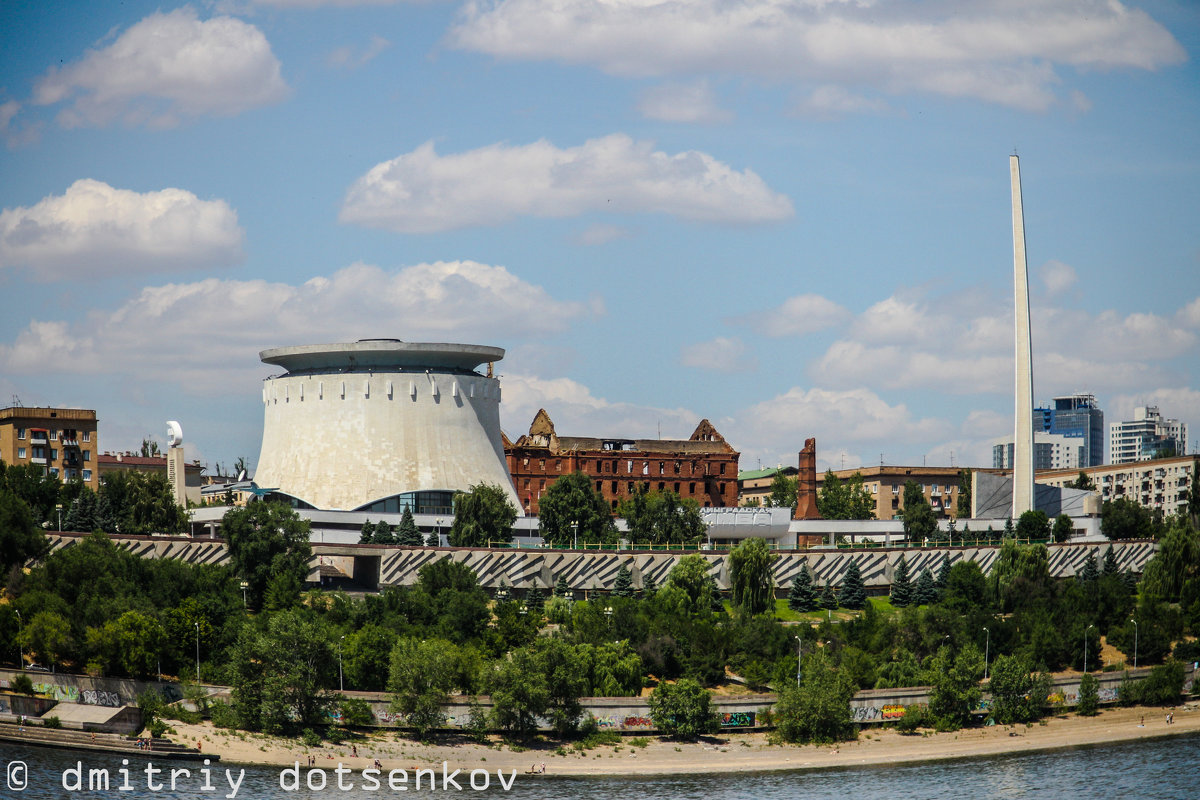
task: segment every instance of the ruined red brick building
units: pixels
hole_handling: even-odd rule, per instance
[[[535,416],[528,433],[513,443],[506,439],[504,444],[508,466],[525,513],[537,515],[539,499],[558,477],[580,470],[592,479],[596,489],[615,511],[619,502],[639,491],[671,491],[682,497],[696,500],[701,507],[735,507],[737,503],[737,478],[739,453],[730,446],[707,419],[702,420],[688,440],[634,439],[558,436],[547,412],[543,408]]]

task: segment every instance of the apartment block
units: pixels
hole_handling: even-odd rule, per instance
[[[1178,513],[1186,508],[1188,491],[1196,465],[1196,456],[1175,457],[1073,470],[1039,472],[1036,476],[1037,483],[1060,487],[1077,480],[1081,471],[1091,479],[1103,502],[1122,498],[1154,510],[1160,510],[1167,515]]]
[[[1135,408],[1133,420],[1114,423],[1110,426],[1110,460],[1112,464],[1122,464],[1149,460],[1161,455],[1183,455],[1187,453],[1188,425],[1176,419],[1164,419],[1156,405]]]
[[[65,481],[79,479],[95,491],[99,487],[97,418],[95,410],[62,408],[16,406],[0,409],[0,458],[8,465],[35,465],[46,473]]]

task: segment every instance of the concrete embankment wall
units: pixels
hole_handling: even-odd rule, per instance
[[[621,565],[631,571],[636,588],[650,580],[661,586],[683,553],[624,551],[599,552],[538,549],[404,548],[386,545],[314,544],[313,570],[324,564],[334,564],[366,586],[414,585],[421,566],[448,558],[471,566],[484,587],[493,590],[504,584],[519,590],[554,587],[563,576],[574,591],[611,591]],[[777,587],[788,587],[802,568],[812,571],[818,583],[838,585],[852,560],[857,562],[867,587],[881,589],[890,585],[895,565],[903,554],[914,577],[927,568],[936,573],[944,560],[977,562],[985,573],[991,570],[999,554],[999,546],[960,546],[921,548],[877,548],[853,550],[824,549],[780,551],[772,569]],[[1141,573],[1157,547],[1151,540],[1092,543],[1048,544],[1049,570],[1054,577],[1072,577],[1091,554],[1099,561],[1111,543],[1119,568]],[[223,540],[180,537],[119,537],[113,542],[144,558],[174,558],[191,563],[227,563],[229,556]],[[730,588],[727,552],[701,552],[721,590]],[[53,549],[77,545],[82,535],[53,533],[49,536]]]

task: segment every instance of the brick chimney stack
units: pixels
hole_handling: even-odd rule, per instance
[[[816,444],[815,438],[808,438],[799,454],[797,481],[797,503],[793,519],[820,519],[817,507]]]

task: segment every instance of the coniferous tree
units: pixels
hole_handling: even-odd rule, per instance
[[[1120,572],[1113,547],[1110,543],[1106,550],[1103,559],[1102,576],[1117,575]]]
[[[1014,525],[1012,517],[1007,517],[1005,522],[1003,538],[1013,538],[1014,534]]]
[[[71,504],[63,522],[66,530],[77,532],[91,532],[97,527],[96,518],[97,497],[95,493],[85,487]]]
[[[798,612],[804,612],[816,610],[819,606],[819,600],[818,593],[812,582],[812,578],[807,566],[802,566],[793,581],[788,596],[788,604],[791,609]]]
[[[867,603],[867,597],[860,569],[856,559],[852,559],[843,579],[840,595],[840,603],[843,607],[853,609],[860,609]]]
[[[545,597],[542,591],[539,587],[535,586],[526,595],[525,603],[530,613],[541,614],[544,608],[545,602]]]
[[[632,575],[623,563],[619,569],[614,581],[612,595],[619,597],[631,597],[634,595]]]
[[[903,553],[894,566],[891,593],[891,603],[897,607],[906,607],[912,604],[914,589],[911,581],[908,563]]]
[[[403,513],[401,521],[397,527],[395,534],[396,543],[402,546],[409,547],[418,547],[423,545],[424,539],[419,530],[416,524],[410,507],[406,506]]]
[[[645,596],[650,596],[657,592],[657,584],[652,575],[643,575],[642,585],[642,594]]]
[[[394,544],[396,540],[394,536],[392,526],[385,521],[381,520],[376,524],[371,542],[377,544]]]
[[[370,543],[374,535],[375,527],[373,523],[367,518],[363,523],[360,532],[360,538],[359,543]]]
[[[944,554],[935,582],[935,587],[937,591],[939,600],[948,583],[951,568],[949,556]]]
[[[1121,574],[1123,584],[1130,595],[1135,595],[1137,591],[1137,580],[1136,576],[1130,568],[1126,568]]]
[[[970,541],[972,532],[968,521],[964,526],[963,530],[961,534],[960,540],[963,544],[967,544]]]
[[[821,593],[820,598],[821,608],[828,610],[835,610],[838,606],[838,602],[831,584],[826,583]]]
[[[917,605],[927,605],[936,602],[937,598],[937,591],[935,581],[929,569],[925,567],[922,571],[915,585],[914,596],[914,603]]]
[[[554,596],[561,597],[566,597],[571,590],[565,574],[560,574],[555,585],[554,592]]]
[[[1084,563],[1076,574],[1077,579],[1086,583],[1094,583],[1099,577],[1099,572],[1096,561],[1094,551],[1090,551]]]

